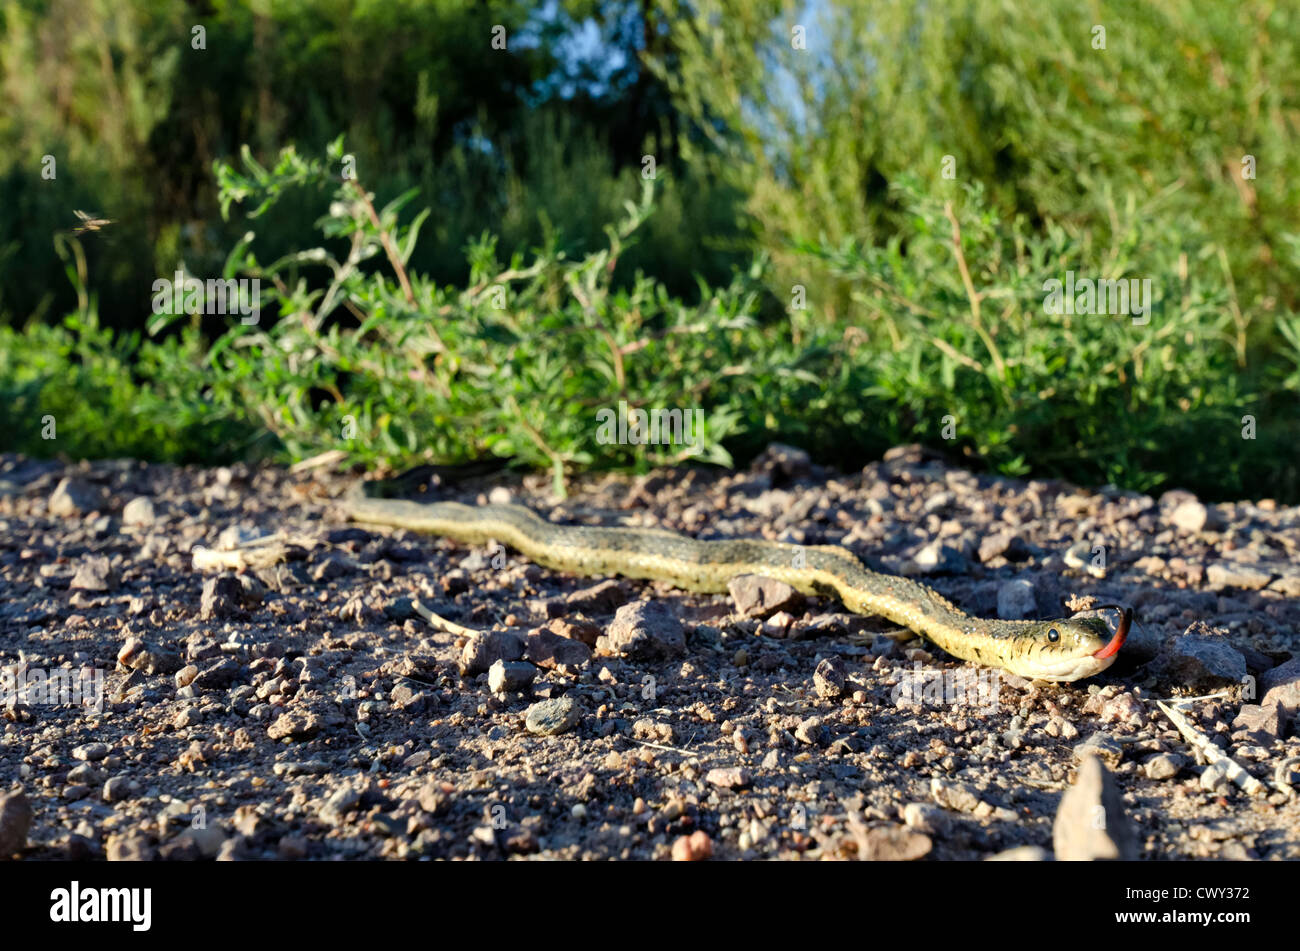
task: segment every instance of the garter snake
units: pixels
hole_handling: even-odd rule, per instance
[[[805,593],[836,596],[852,612],[882,616],[926,638],[957,658],[1045,681],[1071,681],[1095,675],[1112,664],[1127,635],[1132,611],[1124,611],[1113,635],[1102,617],[1047,620],[1005,620],[971,617],[935,591],[912,579],[870,571],[849,550],[836,546],[808,546],[753,539],[701,541],[663,529],[568,526],[549,522],[523,506],[512,504],[467,505],[453,502],[422,503],[388,498],[370,498],[355,492],[343,504],[351,520],[441,535],[472,545],[497,540],[544,567],[585,576],[620,575],[633,578],[665,580],[680,588],[704,592],[726,592],[733,577],[757,574],[780,580]]]

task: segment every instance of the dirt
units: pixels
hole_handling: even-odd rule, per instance
[[[0,718],[0,851],[35,859],[625,858],[978,859],[989,857],[1299,858],[1297,666],[1300,511],[1266,501],[1207,506],[1179,491],[1159,496],[972,475],[917,447],[901,447],[859,473],[826,472],[796,450],[775,446],[746,471],[689,468],[574,480],[560,502],[541,475],[442,486],[438,498],[524,502],[556,520],[665,527],[704,538],[749,535],[809,544],[845,544],[876,569],[918,576],[974,615],[1066,616],[1075,608],[1131,604],[1141,623],[1111,670],[1079,683],[1039,684],[967,665],[877,619],[848,614],[833,600],[795,597],[766,581],[745,581],[733,596],[688,594],[654,582],[562,577],[500,549],[469,550],[443,539],[348,524],[337,503],[359,475],[241,466],[207,470],[115,461],[69,465],[0,455]],[[1235,782],[1201,753],[1155,702],[1209,696],[1178,705],[1193,736],[1243,767]]]

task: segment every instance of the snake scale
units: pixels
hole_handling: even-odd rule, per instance
[[[925,637],[955,657],[1044,681],[1072,681],[1095,675],[1112,664],[1127,635],[1132,613],[1124,612],[1113,635],[1103,618],[1093,617],[1039,621],[986,619],[970,616],[930,588],[911,579],[868,570],[849,550],[836,546],[806,546],[755,539],[701,541],[663,529],[568,526],[548,522],[526,507],[512,504],[467,505],[451,502],[422,503],[354,494],[343,502],[351,520],[441,535],[472,545],[497,540],[544,567],[585,576],[620,575],[633,578],[664,580],[680,588],[704,592],[726,592],[730,580],[741,575],[761,575],[783,581],[806,594],[834,595],[853,612],[882,616]]]

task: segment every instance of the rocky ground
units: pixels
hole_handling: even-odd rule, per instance
[[[729,595],[689,595],[654,583],[560,577],[505,551],[466,549],[440,539],[346,524],[335,502],[355,479],[316,470],[178,468],[122,462],[69,465],[0,456],[0,858],[759,858],[976,859],[992,857],[1300,858],[1300,736],[1300,635],[1300,510],[1263,502],[1207,506],[1179,491],[1159,497],[971,475],[911,446],[849,476],[820,470],[797,451],[775,446],[747,471],[681,470],[583,480],[557,505],[543,476],[443,488],[441,498],[514,500],[580,523],[659,525],[709,538],[746,534],[812,544],[842,543],[882,570],[920,576],[973,614],[1051,617],[1109,602],[1133,605],[1142,625],[1111,670],[1090,681],[1046,686],[978,670],[827,600],[804,599],[765,579],[743,579]]]

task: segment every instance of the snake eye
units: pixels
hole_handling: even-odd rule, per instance
[[[1054,628],[1050,628],[1048,634],[1049,641],[1054,642],[1058,641],[1060,636],[1058,630]]]

